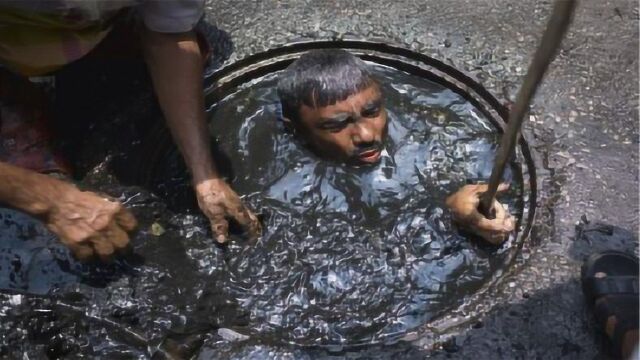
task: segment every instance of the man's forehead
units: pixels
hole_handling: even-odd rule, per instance
[[[301,113],[313,113],[318,115],[321,117],[327,117],[333,114],[336,114],[344,112],[351,112],[355,109],[357,111],[361,110],[361,108],[376,102],[378,102],[382,99],[382,95],[377,85],[373,86],[373,85],[365,89],[349,96],[346,100],[339,101],[334,104],[315,108],[302,104],[301,109]]]

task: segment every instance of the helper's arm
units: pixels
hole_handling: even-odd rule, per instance
[[[179,149],[184,157],[187,166],[190,170],[199,205],[204,214],[210,219],[213,232],[217,242],[225,242],[228,237],[228,219],[236,220],[248,233],[250,237],[255,237],[261,229],[257,219],[242,203],[238,196],[219,175],[212,157],[208,131],[205,119],[203,85],[203,58],[194,32],[174,34],[160,33],[145,29],[142,39],[145,57],[159,102],[165,116],[167,124]]]

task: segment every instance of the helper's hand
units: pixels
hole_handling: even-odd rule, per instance
[[[209,218],[214,237],[218,243],[225,243],[228,239],[229,220],[234,220],[241,226],[251,240],[255,239],[260,235],[261,229],[260,223],[255,215],[245,207],[239,197],[223,179],[210,179],[201,182],[196,185],[196,193],[199,206],[205,215]]]
[[[491,220],[482,215],[478,210],[481,194],[487,191],[488,186],[484,184],[477,185],[467,185],[448,197],[446,201],[447,206],[451,209],[455,221],[465,228],[489,242],[496,245],[500,244],[508,238],[509,233],[513,231],[515,226],[515,222],[513,218],[504,208],[500,203],[494,200],[494,206],[496,217]],[[501,184],[498,188],[498,192],[503,192],[509,188],[509,184]]]
[[[95,255],[99,256],[101,260],[106,261],[110,259],[114,252],[125,248],[130,240],[127,233],[135,229],[137,223],[133,215],[118,202],[98,195],[94,193],[82,191],[70,184],[63,184],[56,195],[55,200],[51,201],[50,208],[43,214],[47,228],[57,235],[62,243],[69,247],[75,256],[81,260],[87,260]]]

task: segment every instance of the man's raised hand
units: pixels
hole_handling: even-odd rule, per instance
[[[446,203],[452,212],[454,221],[478,236],[491,243],[497,245],[505,241],[516,226],[514,219],[505,209],[500,203],[494,200],[493,207],[495,211],[495,219],[488,219],[478,211],[481,194],[487,191],[488,187],[485,183],[476,185],[467,185],[448,197]],[[509,184],[500,184],[498,188],[498,192],[504,192],[509,188]]]

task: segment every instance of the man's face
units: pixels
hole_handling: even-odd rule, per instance
[[[387,120],[386,112],[383,106],[382,96],[377,83],[335,104],[314,109],[303,104],[299,110],[299,119],[294,125],[296,129],[318,155],[352,164],[373,164],[379,161],[384,137],[386,136]]]

